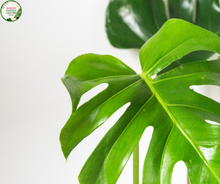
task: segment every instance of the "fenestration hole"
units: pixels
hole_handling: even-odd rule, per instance
[[[220,88],[219,86],[211,85],[192,85],[194,86],[190,86],[190,90],[191,89],[196,92],[200,94],[216,101],[220,103]]]
[[[184,162],[182,161],[177,162],[174,166],[174,167],[172,175],[171,184],[187,184],[187,168]]]
[[[108,87],[108,83],[102,83],[98,85],[88,91],[81,96],[79,103],[77,108],[87,102],[95,96],[103,91]]]

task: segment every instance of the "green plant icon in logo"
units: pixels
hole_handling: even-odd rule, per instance
[[[22,13],[22,9],[20,5],[20,4],[15,1],[6,1],[1,7],[1,15],[3,18],[4,19],[9,22],[13,22],[19,19]]]
[[[21,7],[17,12],[15,16],[14,17],[16,20],[20,18],[22,11]]]

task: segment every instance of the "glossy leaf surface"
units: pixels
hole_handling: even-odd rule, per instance
[[[184,64],[166,73],[158,74],[165,68],[176,60],[191,52],[202,50],[220,53],[220,40],[218,36],[208,31],[182,20],[172,19],[164,24],[160,31],[144,44],[140,51],[140,60],[142,68],[142,73],[138,74],[115,57],[106,55],[86,54],[78,57],[71,62],[63,78],[63,82],[69,91],[74,109],[68,121],[61,131],[60,138],[63,152],[66,158],[75,147],[87,136],[106,121],[112,114],[125,104],[130,104],[125,112],[105,135],[87,160],[79,175],[80,184],[114,184],[117,180],[145,130],[149,126],[153,126],[154,130],[150,144],[143,167],[143,184],[170,184],[173,167],[180,160],[184,161],[188,169],[188,173],[192,184],[205,183],[220,184],[220,104],[193,91],[190,87],[197,85],[215,85],[220,86],[220,60],[207,61],[205,60]],[[84,104],[77,108],[81,96],[87,91],[102,83],[108,83],[108,87]]]
[[[219,0],[152,0],[111,0],[107,9],[106,16],[106,30],[109,40],[113,46],[120,48],[140,48],[149,38],[155,34],[168,19],[173,18],[179,18],[193,23],[197,25],[213,32],[220,36],[220,24],[217,22],[220,22],[220,9]],[[179,66],[180,64],[199,60],[211,57],[214,54],[211,52],[202,52],[200,51],[183,58],[174,64],[175,66]]]

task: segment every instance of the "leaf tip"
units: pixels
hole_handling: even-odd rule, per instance
[[[70,152],[67,148],[66,143],[65,145],[65,140],[63,136],[63,131],[61,130],[59,138],[60,143],[62,152],[67,162],[68,157],[70,153]]]

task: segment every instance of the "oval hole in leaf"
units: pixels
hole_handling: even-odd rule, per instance
[[[156,74],[152,76],[152,80],[153,79],[157,77],[157,74]]]
[[[124,113],[129,106],[132,103],[128,102],[116,111],[102,126],[98,129],[95,131],[100,131],[100,133],[104,136],[107,132],[114,124]],[[127,163],[121,174],[118,179],[116,183],[118,184],[123,183],[130,184],[132,181],[132,158],[131,156]],[[99,130],[100,128],[102,129],[101,131]]]
[[[153,128],[154,127],[150,126],[146,128],[139,142],[139,172],[140,170],[139,179],[140,183],[142,183],[142,174],[140,173],[143,173],[143,165],[146,154],[147,151],[150,143],[153,132]],[[133,178],[133,173],[132,169],[133,165],[133,156],[130,157],[130,158],[118,179],[116,184],[126,183],[127,184],[132,184]]]
[[[110,125],[108,125],[110,129],[114,124],[114,123],[118,121],[119,118],[123,115],[126,110],[130,105],[132,103],[128,102],[120,108],[110,116],[110,118],[105,122],[109,124]]]
[[[132,172],[133,165],[133,161],[132,156],[131,156],[128,161],[122,172],[117,181],[116,184],[132,184],[133,179],[132,175],[133,177],[133,170]]]
[[[141,174],[142,172],[143,174],[143,165],[146,155],[152,136],[154,128],[153,127],[153,126],[150,126],[146,128],[139,142],[139,159],[140,163],[139,168]],[[140,174],[140,178],[139,179],[140,183],[142,183],[142,175]]]
[[[219,86],[211,85],[192,85],[194,86],[190,86],[190,90],[191,89],[196,92],[207,97],[216,101],[220,103],[220,98],[219,94],[220,92],[220,88]]]
[[[108,120],[104,123],[91,134],[83,140],[88,140],[87,145],[87,147],[91,142],[92,139],[93,141],[94,143],[95,141],[95,145],[97,145],[105,134],[106,134],[111,127],[114,126],[115,122],[119,121],[118,120],[130,105],[132,103],[128,102],[111,115]],[[93,145],[93,149],[95,148]],[[90,143],[89,142],[90,140]]]
[[[78,105],[77,108],[85,103],[98,94],[104,90],[108,87],[108,83],[104,83],[100,84],[91,89],[82,95],[81,97]]]
[[[187,168],[184,162],[182,161],[177,162],[174,166],[174,169],[173,170],[171,184],[186,184],[187,182]]]
[[[220,125],[220,123],[213,121],[209,120],[205,120],[206,122],[212,125]]]
[[[79,170],[77,171],[80,172],[80,167],[81,169],[87,159],[96,147],[100,141],[103,137],[114,124],[121,116],[124,113],[131,103],[129,102],[128,102],[111,115],[109,119],[92,133],[84,139],[81,143],[77,145],[77,149],[74,149],[75,154],[70,154],[70,156],[68,158],[69,162],[73,162],[78,163],[77,167],[75,167]],[[128,181],[127,178],[130,178],[126,175],[132,167],[132,162],[130,163],[131,167],[128,167],[130,168],[125,170],[127,170],[125,176],[121,179],[122,181],[118,183],[127,183],[123,181],[126,181]],[[70,161],[71,158],[74,161]],[[78,155],[76,156],[74,157],[74,155]],[[76,158],[77,156],[77,159],[74,158]],[[79,164],[79,168],[78,166]]]

